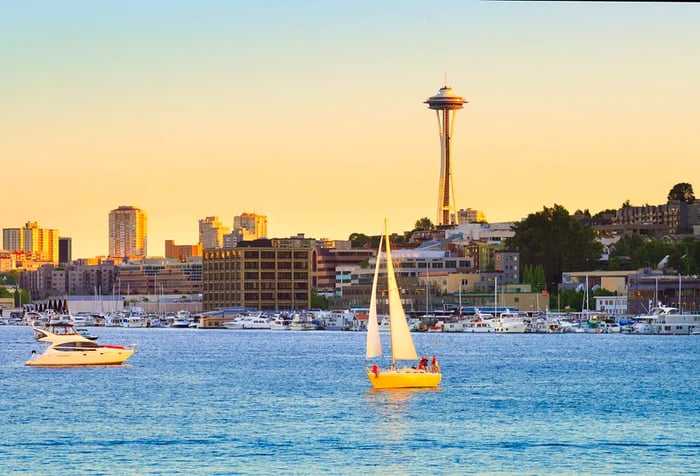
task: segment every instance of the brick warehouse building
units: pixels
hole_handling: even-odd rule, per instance
[[[267,310],[306,309],[311,308],[311,269],[312,251],[317,241],[298,236],[284,239],[262,239],[240,242],[237,247],[229,249],[219,248],[204,250],[203,257],[202,279],[203,309],[209,311],[227,307],[243,307]]]

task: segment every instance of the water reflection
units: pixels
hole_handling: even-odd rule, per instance
[[[412,430],[409,425],[412,413],[417,412],[423,402],[421,395],[439,392],[441,388],[392,389],[369,389],[365,394],[365,399],[370,414],[374,417],[377,430],[377,436],[382,443],[392,445],[404,443],[412,438]]]

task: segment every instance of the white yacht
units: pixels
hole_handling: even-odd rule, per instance
[[[263,330],[267,330],[271,329],[271,324],[269,320],[258,312],[257,314],[242,314],[236,317],[234,320],[224,323],[224,327],[228,329],[239,330],[248,330],[252,329]]]
[[[443,323],[443,332],[464,332],[464,320],[448,320]]]
[[[653,323],[656,321],[656,316],[650,315],[633,316],[632,319],[634,322],[629,330],[629,333],[634,334],[652,334],[656,333],[655,327]]]
[[[313,315],[308,313],[295,313],[290,324],[290,330],[297,331],[304,331],[315,330],[315,326],[313,322]]]
[[[690,335],[695,331],[700,329],[700,314],[694,313],[681,313],[678,308],[665,306],[660,306],[654,309],[654,315],[657,317],[651,322],[654,333],[660,334],[681,335]]]
[[[464,322],[463,327],[463,332],[470,333],[488,333],[495,332],[492,319],[485,319],[481,317],[475,317],[472,319]]]
[[[494,319],[493,320],[493,324],[495,332],[500,333],[525,333],[529,323],[522,317],[516,313],[508,313],[504,312]]]
[[[270,322],[270,330],[290,330],[291,320],[286,314],[275,314]]]

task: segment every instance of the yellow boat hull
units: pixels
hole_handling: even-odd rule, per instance
[[[435,372],[427,372],[410,368],[401,368],[403,369],[385,370],[381,370],[376,374],[367,368],[367,376],[374,389],[422,388],[431,388],[438,387],[441,381],[442,377],[441,373]]]
[[[27,361],[24,365],[31,366],[49,367],[58,366],[89,366],[122,365],[136,350],[126,348],[120,349],[107,347],[81,352],[63,352],[50,348],[43,353],[32,360]]]

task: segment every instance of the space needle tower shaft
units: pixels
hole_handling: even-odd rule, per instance
[[[445,84],[436,95],[423,102],[431,109],[435,110],[438,123],[438,129],[441,147],[441,162],[437,214],[437,225],[443,225],[458,224],[458,218],[454,196],[454,188],[452,180],[451,151],[451,142],[456,110],[461,109],[467,101],[456,95],[450,87]]]

